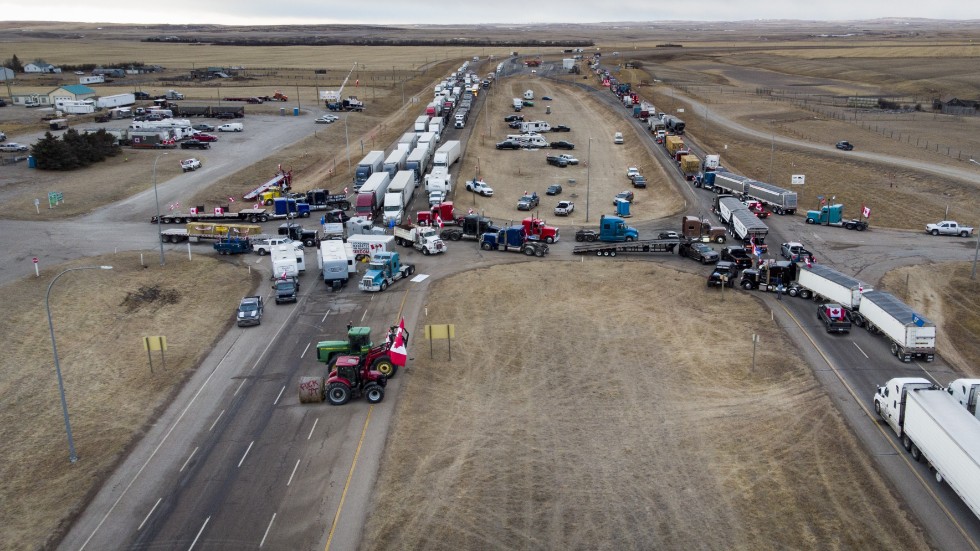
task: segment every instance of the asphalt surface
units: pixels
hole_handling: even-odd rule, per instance
[[[326,367],[315,360],[315,342],[324,338],[343,339],[348,322],[372,327],[377,341],[385,328],[404,317],[409,328],[426,322],[425,298],[432,281],[458,271],[492,263],[526,261],[523,255],[481,251],[473,241],[450,242],[448,254],[428,258],[412,250],[398,249],[425,279],[399,282],[383,293],[358,292],[355,280],[337,294],[323,291],[310,248],[298,305],[268,304],[262,326],[232,329],[214,348],[180,394],[94,498],[59,547],[63,549],[152,548],[238,549],[249,546],[276,549],[357,548],[386,436],[403,378],[412,376],[411,366],[389,382],[385,401],[373,407],[358,399],[342,407],[298,403],[296,383],[302,375],[324,374]],[[941,362],[904,364],[889,354],[886,341],[858,328],[845,336],[829,336],[815,322],[813,302],[759,292],[758,296],[795,341],[861,441],[941,549],[978,549],[980,522],[945,485],[936,484],[922,464],[912,464],[892,433],[869,413],[874,387],[892,377],[924,373],[944,384],[955,375]],[[0,222],[0,254],[6,255],[0,282],[26,275],[9,267],[33,255],[56,261],[117,250],[159,251],[155,226],[145,223],[155,211],[151,189],[105,210],[65,223]],[[803,225],[798,217],[769,217],[771,249],[784,240],[802,241],[824,263],[872,282],[889,269],[910,263],[972,259],[972,250],[955,239],[873,229],[862,233]],[[310,118],[250,117],[232,155],[160,186],[162,204],[232,168],[236,158],[264,158],[271,147],[284,147],[314,130]],[[677,179],[692,212],[709,212],[711,195]],[[646,258],[707,275],[707,269],[675,255],[656,254]],[[569,260],[573,242],[567,239],[552,246],[548,261]],[[676,228],[677,221],[661,220],[640,226],[641,233]],[[650,137],[647,146],[671,172],[674,167]],[[272,272],[265,257],[250,257],[246,260],[265,273]],[[426,353],[422,339],[416,335],[409,355]],[[444,139],[466,138],[468,129],[449,132]],[[165,246],[169,252],[184,253],[187,244]],[[30,246],[19,252],[26,230],[32,237]],[[599,90],[615,108],[622,109],[607,90]],[[425,201],[419,189],[415,205]]]

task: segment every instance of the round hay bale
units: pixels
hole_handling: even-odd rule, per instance
[[[300,378],[298,390],[300,403],[321,403],[324,399],[324,381],[323,377],[313,377],[308,376]]]

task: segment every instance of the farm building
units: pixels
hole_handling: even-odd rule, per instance
[[[62,73],[61,69],[43,61],[40,60],[24,65],[24,73]]]
[[[5,67],[0,67],[0,81],[14,80],[15,74],[13,70]]]

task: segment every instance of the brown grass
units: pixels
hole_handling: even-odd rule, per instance
[[[530,263],[470,271],[441,281],[432,291],[425,323],[455,323],[456,333],[449,362],[444,341],[435,343],[435,360],[422,353],[408,375],[386,448],[364,545],[364,549],[516,549],[789,548],[794,549],[927,548],[921,534],[897,507],[879,475],[805,365],[753,296],[705,290],[703,279],[645,262],[599,262]],[[751,334],[762,341],[753,370]]]
[[[85,504],[86,496],[95,491],[154,416],[234,321],[232,315],[200,315],[205,312],[233,312],[238,300],[256,286],[260,277],[237,261],[227,262],[197,254],[192,262],[179,255],[169,257],[166,267],[140,266],[137,252],[95,257],[45,269],[40,278],[29,277],[3,287],[5,315],[0,321],[0,333],[7,336],[0,372],[0,437],[4,443],[0,457],[0,538],[6,549],[35,549],[53,543]],[[50,303],[79,463],[69,465],[65,428],[60,407],[44,303],[46,286],[62,268],[109,264],[113,271],[89,270],[65,274],[52,290]],[[151,374],[141,337],[155,335],[167,336],[166,369],[155,352]],[[134,300],[143,286],[170,293],[170,299]]]

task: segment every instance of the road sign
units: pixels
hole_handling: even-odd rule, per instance
[[[63,192],[49,192],[48,195],[49,208],[55,207],[59,203],[64,203]]]
[[[38,264],[39,260],[37,257],[33,257],[32,261],[34,264]]]
[[[805,175],[799,174],[795,174],[791,176],[791,184],[794,185],[804,185],[805,181]]]

